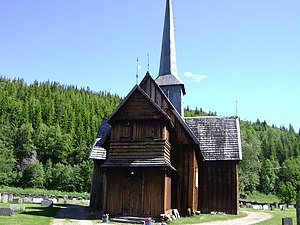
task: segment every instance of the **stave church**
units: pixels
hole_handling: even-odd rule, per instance
[[[235,116],[209,116],[185,118],[183,100],[186,91],[185,86],[177,73],[174,27],[171,0],[166,0],[166,4],[159,73],[155,80],[148,71],[139,84],[135,85],[111,115],[107,118],[103,118],[94,144],[89,157],[94,163],[90,200],[90,206],[106,211],[113,216],[148,216],[157,217],[171,209],[177,209],[182,216],[198,211],[209,213],[213,211],[235,214],[239,214],[239,192],[238,165],[242,157],[241,140],[239,118]]]

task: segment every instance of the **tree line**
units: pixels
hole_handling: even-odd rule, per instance
[[[122,97],[106,92],[93,92],[88,89],[62,85],[56,82],[44,82],[40,83],[36,81],[28,85],[21,79],[7,79],[0,76],[0,185],[23,187],[28,187],[52,189],[67,191],[89,191],[91,183],[92,170],[93,166],[91,161],[88,157],[102,119],[105,116],[109,116],[112,112],[120,103]]]
[[[44,82],[40,83],[36,81],[28,85],[21,79],[7,79],[0,76],[0,185],[22,187],[29,187],[81,192],[85,191],[89,192],[93,168],[92,161],[88,157],[103,116],[109,116],[122,100],[120,96],[105,91],[101,92],[94,92],[89,89],[63,85],[56,82]],[[296,192],[300,185],[300,135],[296,133],[291,125],[287,128],[283,127],[269,126],[265,121],[261,122],[257,120],[256,122],[241,121],[243,158],[239,166],[240,191],[243,196],[255,191],[277,194],[282,200],[287,202],[294,201]],[[191,109],[187,106],[185,113],[186,117],[216,115],[216,112],[205,112],[200,108]]]

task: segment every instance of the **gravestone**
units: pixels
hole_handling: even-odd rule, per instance
[[[41,202],[41,206],[44,207],[52,207],[53,205],[53,201],[51,200],[44,200]]]
[[[8,201],[8,195],[6,194],[4,194],[2,198],[2,202],[5,203],[9,202]]]
[[[23,200],[24,203],[26,203],[30,202],[30,199],[27,197],[26,196]]]
[[[25,205],[21,204],[11,204],[10,207],[11,210],[14,211],[25,211]]]
[[[0,193],[0,204],[2,201],[2,193]]]
[[[282,225],[293,225],[292,218],[286,217],[287,218],[282,218]]]
[[[85,205],[89,205],[90,204],[90,200],[82,200],[82,203]]]
[[[263,210],[268,210],[269,209],[269,205],[265,204],[264,206],[263,204]]]
[[[52,204],[57,204],[58,202],[59,201],[55,198],[51,198],[50,200],[54,203]]]
[[[9,208],[0,208],[0,215],[3,216],[11,216],[12,214],[12,210]]]
[[[13,198],[12,202],[15,203],[19,203],[19,199],[17,198]]]
[[[42,204],[41,203],[43,200],[43,198],[33,198],[32,201],[32,203],[38,204]]]
[[[9,194],[8,198],[8,202],[13,202],[13,196],[14,198],[13,194]]]
[[[77,198],[73,198],[72,200],[72,204],[79,204],[79,200],[78,202]]]
[[[296,212],[297,216],[296,214],[297,225],[300,225],[300,190],[297,194],[296,203]]]
[[[63,198],[64,200],[64,204],[67,204],[68,198],[67,194],[66,196],[65,194]]]

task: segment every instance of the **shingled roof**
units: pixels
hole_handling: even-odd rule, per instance
[[[103,118],[102,122],[98,131],[98,133],[89,157],[89,158],[94,159],[100,159],[105,160],[106,158],[106,148],[105,150],[102,146],[104,143],[107,137],[110,132],[111,127],[107,122],[107,118]]]
[[[206,116],[208,117],[196,117],[184,118],[187,124],[193,133],[199,141],[200,149],[205,161],[231,160],[242,160],[242,154],[240,133],[239,118],[237,117]]]

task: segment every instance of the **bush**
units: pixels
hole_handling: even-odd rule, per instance
[[[289,181],[287,182],[280,182],[277,194],[280,200],[285,203],[291,203],[295,201],[296,199],[296,191],[294,186]]]

